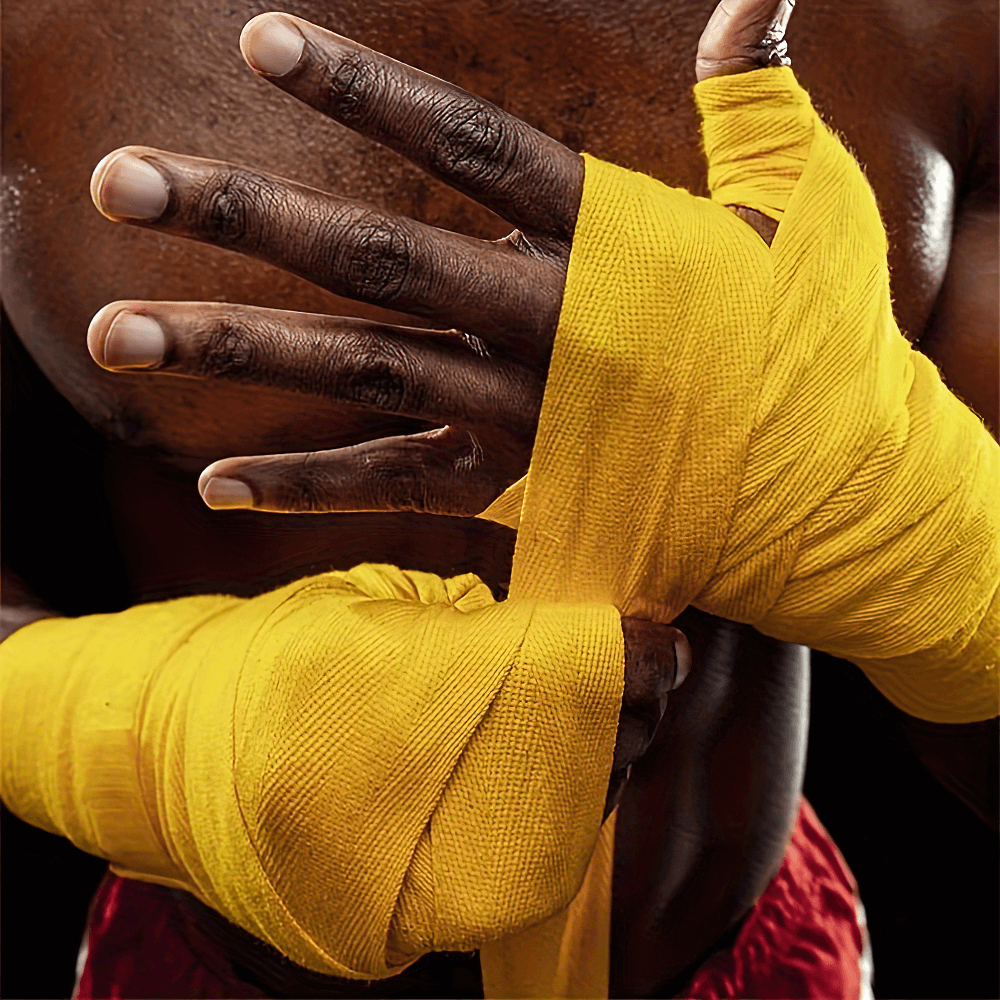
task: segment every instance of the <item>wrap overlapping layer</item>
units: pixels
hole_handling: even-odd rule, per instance
[[[19,816],[113,862],[119,874],[185,889],[308,969],[356,979],[390,976],[430,950],[467,950],[540,921],[570,904],[585,875],[601,821],[621,697],[623,646],[620,618],[611,606],[543,604],[514,599],[498,603],[474,575],[449,579],[367,564],[350,571],[312,577],[258,598],[198,597],[136,607],[121,614],[39,621],[3,643],[2,797]]]
[[[820,120],[788,67],[704,80],[694,91],[704,122],[712,202],[590,157],[558,330],[529,474],[480,515],[520,526],[512,590],[530,580],[533,597],[613,602],[623,613],[670,622],[687,604],[856,662],[889,699],[912,716],[955,724],[990,718],[1000,713],[1000,449],[977,417],[946,389],[931,361],[910,347],[893,320],[884,231],[873,194],[855,161]],[[781,219],[771,248],[726,206],[743,204]]]

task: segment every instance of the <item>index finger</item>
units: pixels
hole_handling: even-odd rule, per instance
[[[343,125],[393,149],[439,179],[476,200],[527,234],[568,243],[572,239],[583,181],[583,161],[576,153],[493,105],[449,83],[288,14],[266,13],[251,19],[239,39],[244,58],[259,75]]]

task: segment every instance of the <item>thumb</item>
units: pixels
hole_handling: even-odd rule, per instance
[[[666,709],[669,694],[683,683],[691,670],[691,649],[685,634],[672,626],[624,616],[621,620],[625,643],[625,662],[622,706],[615,752],[615,766],[620,770],[637,761],[649,746]]]
[[[672,626],[623,616],[621,620],[625,643],[625,670],[623,696],[604,813],[605,819],[621,798],[632,768],[648,749],[666,709],[669,692],[680,686],[689,674],[691,667],[691,648],[683,632]]]
[[[696,75],[699,82],[713,76],[745,72],[769,65],[789,65],[784,34],[796,0],[720,0],[700,38],[696,61]]]

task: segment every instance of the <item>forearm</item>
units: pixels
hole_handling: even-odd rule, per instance
[[[670,621],[687,605],[856,662],[891,701],[911,714],[944,723],[975,722],[998,715],[1000,698],[993,665],[1000,636],[1000,509],[993,499],[1000,470],[1000,450],[974,415],[944,387],[935,368],[902,337],[892,317],[885,235],[873,193],[849,154],[816,116],[807,96],[784,69],[699,84],[713,204],[589,158],[560,320],[530,469],[518,504],[512,488],[486,512],[520,511],[522,535],[574,539],[545,570],[541,595],[554,597],[570,580],[593,600],[611,599],[623,611]],[[720,206],[741,205],[782,218],[770,249]],[[533,569],[526,558],[512,580],[512,594]],[[600,478],[582,476],[581,469],[600,469]]]
[[[171,655],[224,605],[225,598],[193,598],[172,607],[151,604],[116,614],[67,619],[53,618],[12,635],[1,647],[3,744],[0,753],[0,788],[10,810],[34,825],[69,838],[77,847],[148,877],[183,882],[184,874],[163,838],[155,786],[144,785],[142,733],[156,742],[163,734],[145,730],[143,695],[156,675],[169,664],[174,669],[183,707],[184,687]]]
[[[811,645],[857,663],[893,704],[913,715],[947,724],[980,720],[1000,712],[1000,687],[992,667],[1000,634],[1000,509],[994,499],[1000,453],[980,422],[947,388],[924,356],[911,350],[893,320],[885,259],[886,239],[873,196],[855,163],[816,116],[775,100],[773,117],[754,121],[754,110],[744,113],[736,94],[701,90],[713,201],[773,197],[786,209],[776,242],[772,359],[764,368],[762,396],[748,455],[748,472],[736,510],[738,536],[747,551],[726,553],[724,570],[695,601],[700,607],[728,606],[728,616],[753,623],[769,635]],[[807,456],[793,442],[802,427],[818,421],[826,429]],[[812,279],[840,290],[823,304],[807,289]],[[771,142],[783,148],[769,171],[757,150]],[[804,133],[813,136],[805,145],[792,139]]]

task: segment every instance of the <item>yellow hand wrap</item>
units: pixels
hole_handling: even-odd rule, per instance
[[[4,801],[26,821],[68,837],[85,851],[111,859],[119,873],[185,889],[309,969],[352,978],[387,977],[430,950],[466,950],[544,919],[570,902],[584,878],[602,816],[621,696],[623,641],[619,615],[611,606],[541,604],[525,599],[496,603],[474,575],[450,579],[368,565],[301,581],[253,600],[204,596],[137,607],[119,614],[37,622],[4,642],[0,778]]]
[[[615,603],[623,613],[670,622],[687,604],[856,662],[889,699],[912,716],[955,724],[994,717],[1000,710],[1000,450],[973,413],[947,391],[931,361],[909,347],[892,318],[884,232],[874,197],[854,160],[816,115],[789,68],[705,80],[694,89],[703,117],[713,202],[588,157],[583,198],[530,472],[480,516],[520,525],[512,589],[529,576],[534,597]],[[782,219],[771,248],[722,205],[744,204]]]

